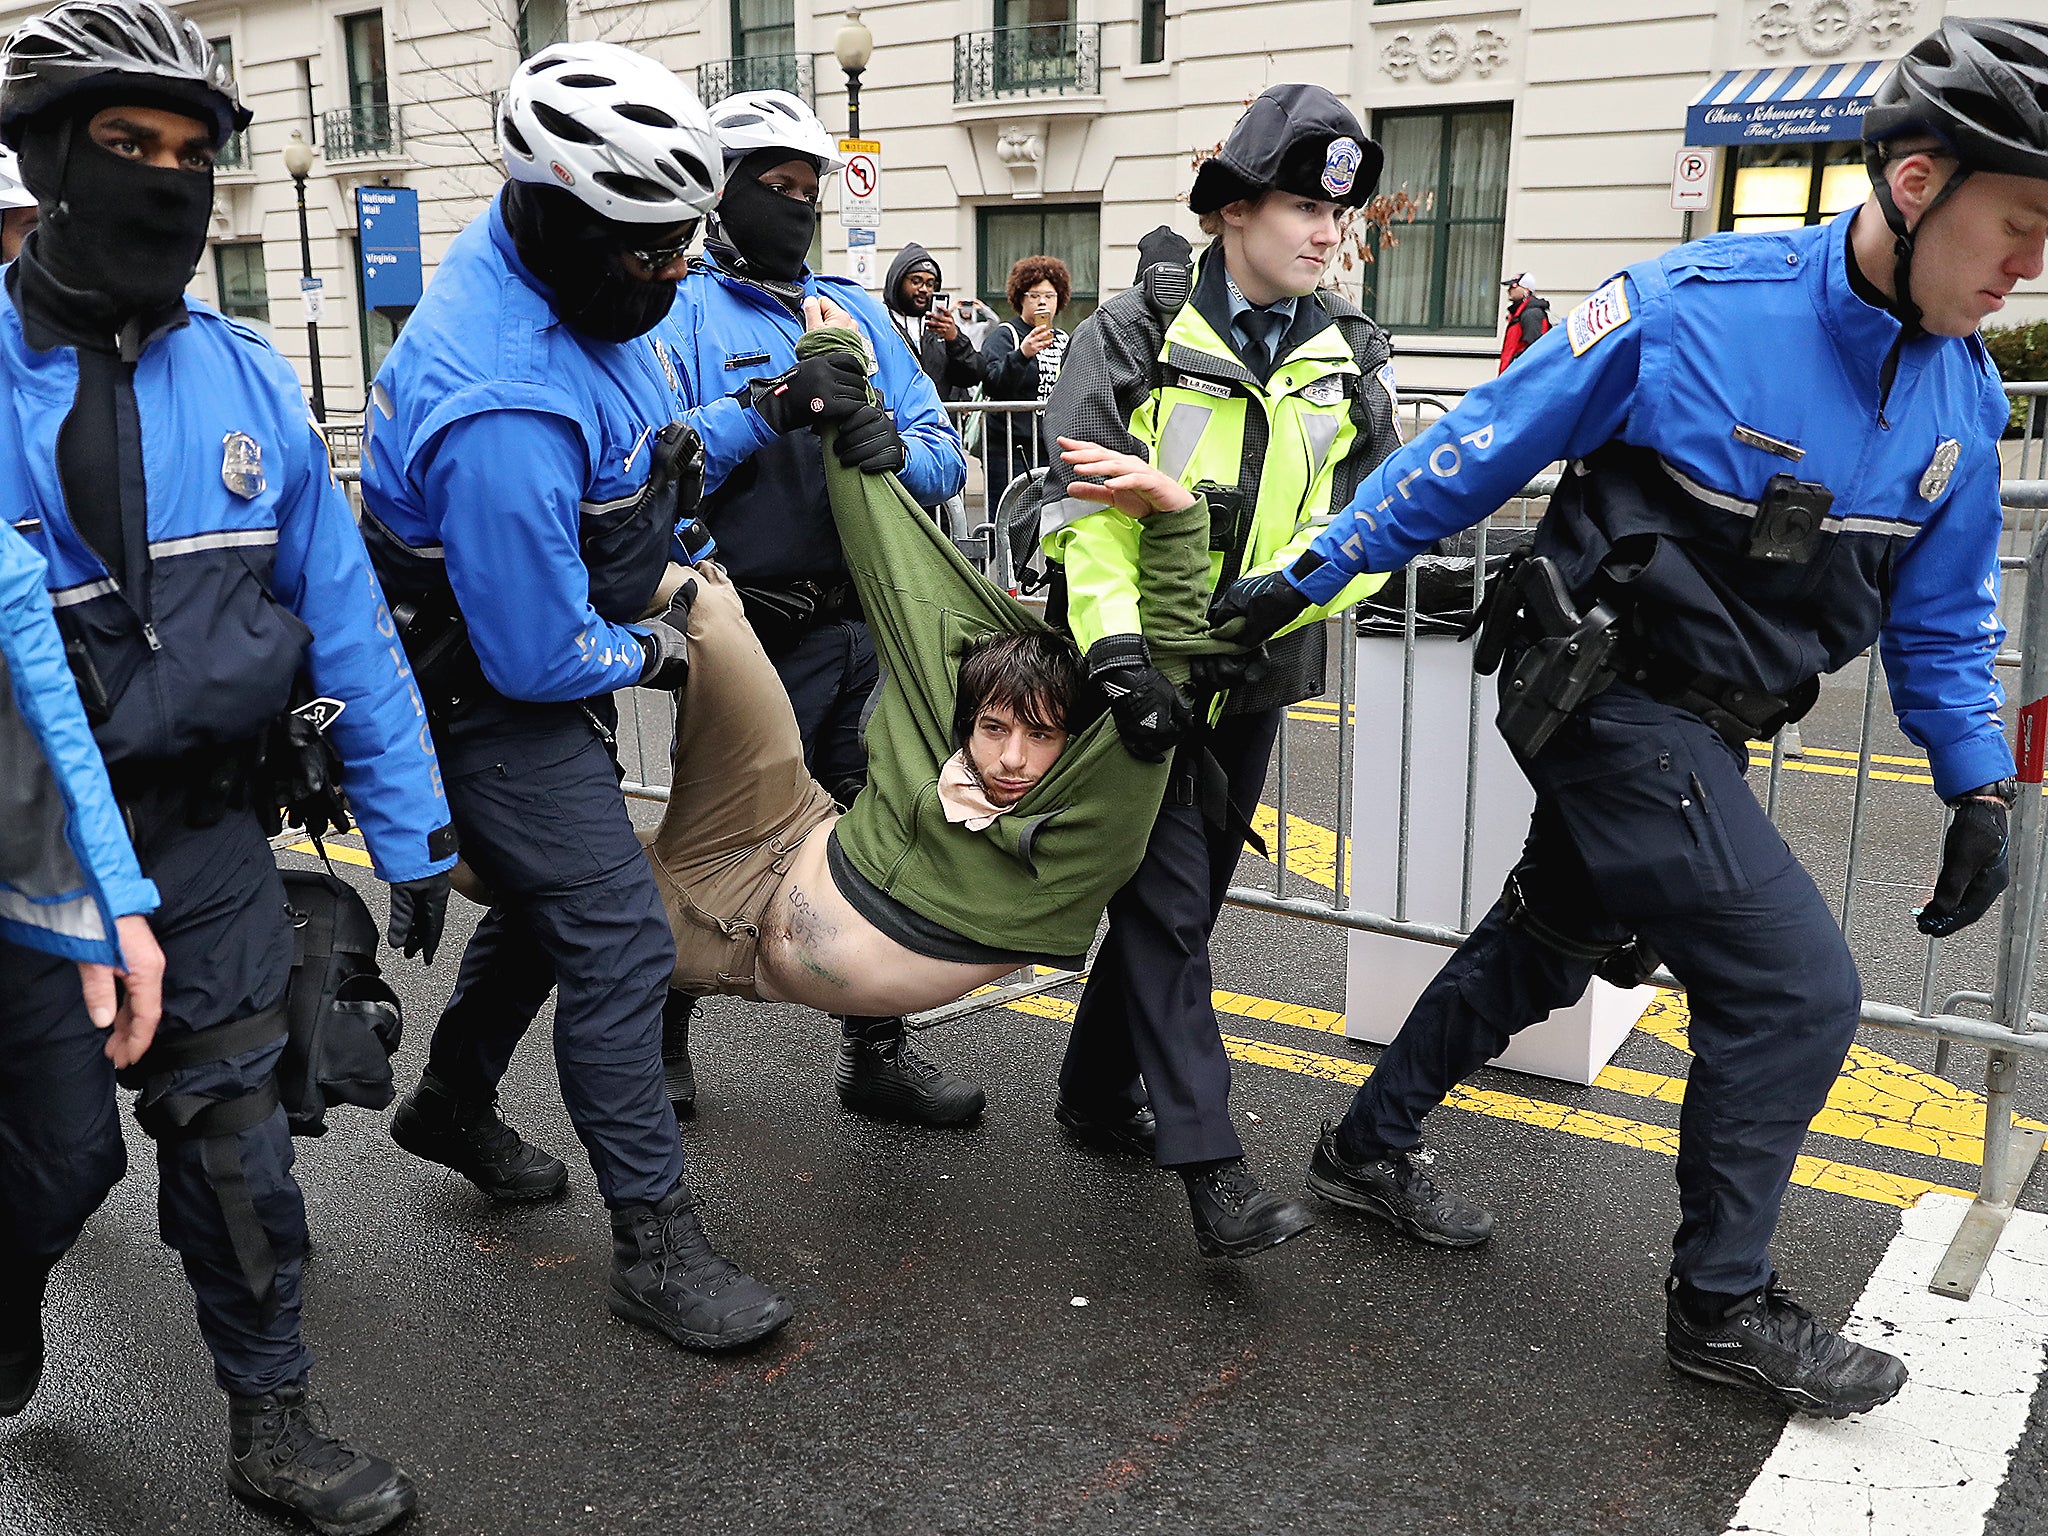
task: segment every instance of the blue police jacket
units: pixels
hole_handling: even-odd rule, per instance
[[[73,960],[121,964],[114,926],[116,917],[153,911],[159,903],[156,888],[141,873],[71,675],[45,586],[46,565],[20,535],[0,525],[0,762],[10,766],[0,786],[0,938]]]
[[[454,865],[449,811],[422,705],[360,537],[290,365],[259,334],[196,300],[187,300],[187,321],[147,342],[134,369],[148,529],[144,575],[123,587],[78,532],[67,513],[57,467],[56,438],[78,391],[77,353],[67,345],[39,353],[27,345],[16,306],[0,303],[0,482],[20,528],[48,563],[47,580],[68,644],[105,694],[93,732],[107,763],[166,758],[250,741],[286,708],[302,666],[316,691],[345,705],[330,730],[343,761],[343,785],[380,877],[390,883],[423,878]]]
[[[648,481],[654,433],[678,413],[675,372],[655,333],[621,344],[587,339],[556,318],[549,289],[521,263],[497,201],[458,235],[375,379],[366,420],[363,483],[372,553],[395,599],[445,582],[452,590],[487,682],[506,697],[535,702],[577,701],[633,685],[646,665],[646,652],[623,619],[636,617],[665,565],[670,529],[658,526],[652,544],[612,572],[621,593],[643,575],[642,605],[608,595],[611,584],[586,561],[586,549],[604,545],[608,523],[631,515]]]
[[[1995,614],[2001,517],[1997,444],[2008,413],[1996,374],[1978,338],[1924,337],[1906,346],[1880,421],[1878,372],[1900,324],[1851,289],[1846,242],[1853,211],[1828,224],[1781,234],[1711,236],[1623,270],[1523,355],[1374,469],[1287,577],[1311,601],[1327,601],[1354,572],[1395,570],[1436,540],[1480,521],[1555,459],[1569,466],[1539,530],[1536,551],[1554,558],[1575,594],[1625,599],[1637,633],[1652,651],[1733,683],[1782,694],[1845,664],[1878,640],[1901,728],[1929,753],[1937,792],[1947,798],[2013,774],[1992,665],[2004,632]],[[1782,473],[1832,491],[1817,554],[1799,565],[1749,557],[1750,535],[1769,481]]]
[[[800,579],[843,579],[847,569],[830,512],[818,436],[807,431],[778,436],[746,402],[744,388],[751,380],[778,375],[793,367],[803,322],[767,291],[703,258],[693,262],[661,331],[679,361],[686,420],[702,437],[706,453],[706,494],[700,517],[717,539],[720,560],[740,584],[769,585]],[[933,507],[961,491],[965,481],[965,452],[932,384],[880,305],[853,281],[804,272],[804,293],[830,299],[855,317],[877,366],[873,381],[890,408],[907,456],[899,479],[918,503]]]

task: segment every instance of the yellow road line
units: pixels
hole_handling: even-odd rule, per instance
[[[366,852],[333,838],[325,838],[328,856],[338,862],[365,868],[372,868],[372,860]],[[286,850],[318,859],[319,853],[311,841],[301,841],[287,845]]]
[[[1287,866],[1290,872],[1334,893],[1337,837],[1331,830],[1290,813],[1288,820]],[[1269,850],[1277,848],[1277,812],[1272,806],[1261,804],[1253,812],[1250,823],[1268,843]]]

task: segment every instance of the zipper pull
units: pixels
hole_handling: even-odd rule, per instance
[[[142,633],[150,650],[156,652],[162,649],[160,641],[153,627],[148,621],[142,623]]]

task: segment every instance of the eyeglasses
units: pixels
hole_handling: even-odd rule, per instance
[[[623,253],[641,262],[649,272],[658,272],[686,254],[691,240],[687,239],[672,246],[645,249],[627,248]]]

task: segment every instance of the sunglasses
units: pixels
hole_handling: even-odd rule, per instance
[[[625,248],[624,254],[632,257],[641,263],[651,272],[660,271],[687,253],[690,241],[686,240],[680,243],[665,247],[651,248]]]

